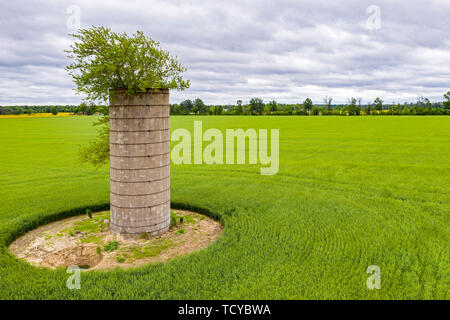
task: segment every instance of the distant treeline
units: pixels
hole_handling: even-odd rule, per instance
[[[170,105],[170,114],[173,115],[450,115],[450,91],[444,95],[444,101],[440,102],[432,102],[427,98],[419,97],[417,101],[409,103],[385,104],[381,98],[377,98],[372,102],[364,105],[362,98],[349,98],[347,104],[332,104],[333,98],[329,97],[324,98],[323,104],[314,105],[310,98],[305,99],[302,103],[292,104],[284,104],[278,103],[274,100],[266,103],[260,98],[252,98],[248,103],[243,104],[242,100],[237,100],[236,105],[207,105],[199,98],[193,100],[186,100],[178,104],[174,104]],[[108,114],[108,106],[82,103],[80,105],[52,106],[0,106],[0,115],[14,115],[40,113],[51,113],[56,114],[60,112],[68,112],[81,115]]]
[[[332,104],[332,97],[324,97],[324,103],[320,105],[314,105],[311,99],[307,98],[302,103],[294,104],[284,104],[278,103],[274,100],[266,103],[260,98],[252,98],[247,104],[243,104],[242,100],[238,100],[235,105],[206,105],[199,97],[193,101],[186,100],[179,104],[175,104],[171,105],[170,110],[171,115],[450,115],[450,91],[444,97],[445,101],[432,103],[428,98],[419,97],[417,102],[411,103],[385,104],[381,98],[376,98],[372,103],[364,104],[362,98],[350,98],[347,104]]]
[[[28,114],[30,115],[38,113],[50,113],[54,114],[63,113],[70,113],[82,115],[87,115],[100,114],[105,112],[105,106],[101,106],[93,104],[82,103],[79,105],[67,105],[63,106],[59,105],[30,106],[25,105],[21,106],[0,106],[0,115],[13,115]]]
[[[43,106],[29,106],[25,105],[23,106],[0,106],[0,115],[17,115],[24,114],[47,113],[72,112],[76,106],[69,105],[65,106],[53,106],[49,105]]]

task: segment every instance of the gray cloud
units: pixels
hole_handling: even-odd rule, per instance
[[[278,0],[274,1],[138,1],[35,1],[20,0],[3,3],[0,15],[0,104],[79,103],[80,97],[74,94],[72,81],[63,69],[68,62],[64,53],[71,41],[67,22],[71,15],[67,13],[68,6],[75,5],[80,8],[81,26],[104,25],[120,32],[142,30],[179,58],[188,69],[186,76],[193,81],[190,90],[172,93],[172,103],[188,98],[202,97],[206,103],[234,103],[236,99],[248,100],[254,96],[285,102],[299,102],[310,96],[318,104],[326,94],[333,96],[336,102],[346,102],[350,96],[360,96],[369,101],[380,95],[386,101],[415,100],[418,95],[428,96],[433,100],[441,100],[444,92],[450,90],[450,19],[450,0],[370,1],[352,0],[333,2],[321,0],[301,1]],[[381,8],[381,30],[367,30],[366,23],[368,16],[366,10],[372,4]]]

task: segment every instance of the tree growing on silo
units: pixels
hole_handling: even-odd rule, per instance
[[[81,29],[73,36],[75,41],[66,52],[72,63],[65,68],[73,78],[77,93],[85,95],[84,101],[97,102],[109,102],[109,114],[102,118],[97,123],[100,127],[99,136],[80,152],[81,158],[97,166],[110,161],[111,204],[111,229],[117,233],[127,235],[139,235],[143,233],[158,235],[168,230],[170,223],[170,146],[169,123],[169,89],[183,90],[190,87],[190,82],[183,79],[182,74],[186,71],[177,60],[166,51],[160,48],[160,44],[139,31],[130,36],[125,33],[116,33],[105,27],[92,27],[88,29]]]

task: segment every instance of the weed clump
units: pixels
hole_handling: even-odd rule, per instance
[[[108,242],[108,244],[104,246],[104,251],[109,253],[110,252],[111,252],[117,249],[118,247],[118,242],[116,241],[112,241]]]
[[[181,234],[185,234],[186,232],[186,230],[182,228],[178,230],[174,233],[178,235]]]
[[[142,233],[140,236],[141,239],[148,240],[150,237],[149,233]]]
[[[186,215],[181,215],[171,211],[171,220],[170,227],[171,229],[175,227],[180,226],[184,224],[190,223],[194,223],[195,221],[195,220],[192,216]]]

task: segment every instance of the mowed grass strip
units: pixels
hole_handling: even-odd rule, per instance
[[[221,219],[225,226],[224,234],[207,249],[165,264],[124,271],[82,273],[81,290],[68,290],[65,283],[69,275],[63,270],[54,271],[36,268],[14,258],[7,251],[6,246],[14,237],[40,223],[83,212],[85,208],[105,208],[109,201],[109,176],[107,167],[98,170],[77,163],[76,156],[79,147],[95,136],[91,117],[23,119],[6,119],[0,122],[0,198],[0,298],[47,299],[313,299],[449,299],[449,287],[450,137],[450,117],[176,117],[171,117],[171,129],[186,128],[192,132],[193,121],[203,120],[203,129],[255,128],[280,129],[280,170],[276,176],[261,176],[256,165],[171,165],[172,202],[180,207],[199,209]],[[367,290],[367,268],[372,264],[381,268],[381,290]]]

